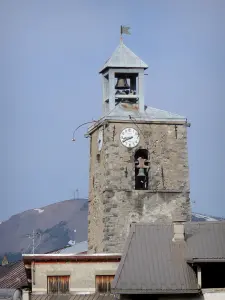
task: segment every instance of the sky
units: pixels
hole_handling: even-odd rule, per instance
[[[81,197],[88,197],[89,147],[89,139],[84,137],[88,126],[81,127],[76,133],[76,143],[71,142],[73,130],[81,124],[100,117],[102,113],[102,96],[101,77],[98,73],[103,64],[110,56],[118,45],[121,24],[130,26],[132,35],[124,37],[124,43],[150,66],[145,77],[145,104],[186,116],[191,125],[188,131],[188,143],[190,174],[191,198],[193,211],[218,216],[225,216],[225,132],[225,0],[219,0],[132,0],[128,1],[82,0],[36,0],[0,0],[0,132],[1,136],[0,159],[0,221],[8,219],[11,215],[30,209],[73,198],[77,188]]]

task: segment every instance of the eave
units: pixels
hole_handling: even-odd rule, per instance
[[[25,266],[26,265],[32,262],[40,262],[38,263],[44,262],[42,263],[51,262],[80,262],[115,262],[120,261],[121,257],[121,254],[107,254],[102,253],[98,254],[81,254],[77,255],[71,254],[24,254],[22,255]]]
[[[150,124],[167,125],[186,125],[184,126],[189,127],[192,125],[185,120],[171,120],[167,119],[169,120],[153,120],[149,121],[145,120],[137,120],[138,124]],[[109,119],[109,118],[106,117],[103,121],[100,122],[95,124],[89,128],[86,135],[85,136],[87,137],[94,133],[98,128],[107,123],[121,123],[132,124],[134,123],[130,120],[125,120],[113,118],[113,117]]]
[[[197,264],[200,263],[225,263],[225,258],[193,258],[191,259],[187,259],[187,263]]]
[[[112,292],[116,294],[131,294],[129,295],[136,294],[153,294],[151,295],[158,294],[165,294],[169,295],[178,294],[198,294],[202,291],[199,289],[181,290],[176,289],[178,290],[168,289],[169,290],[159,289],[156,290],[152,289],[116,289],[112,289]]]

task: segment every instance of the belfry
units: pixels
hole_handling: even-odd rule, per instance
[[[189,193],[189,175],[187,141],[187,130],[188,124],[185,117],[145,105],[144,88],[144,74],[148,66],[121,41],[119,45],[100,70],[102,81],[103,96],[102,100],[103,108],[103,116],[87,131],[90,138],[89,200],[88,243],[89,253],[103,252],[122,253],[131,222],[143,222],[170,221],[174,212],[179,210],[186,220],[190,220],[191,215]]]

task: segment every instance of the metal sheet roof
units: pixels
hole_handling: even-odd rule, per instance
[[[190,292],[197,292],[198,288],[195,274],[192,268],[186,263],[185,258],[186,243],[175,243],[172,241],[173,235],[173,230],[171,225],[157,224],[136,224],[130,234],[124,256],[121,261],[113,283],[113,288],[119,292],[122,290],[126,293],[171,293],[171,291],[179,293]]]
[[[19,261],[14,263],[3,266],[0,267],[0,288],[6,288],[8,289],[13,288],[18,289],[16,288],[24,287],[28,286],[26,273],[23,261]]]
[[[85,252],[88,250],[88,245],[87,241],[82,241],[84,242],[77,243],[74,245],[70,246],[60,249],[46,253],[48,254],[52,253],[53,254],[77,254]]]
[[[151,107],[148,106],[144,112],[142,113],[138,111],[133,111],[127,110],[122,107],[122,104],[118,104],[118,105],[114,107],[114,109],[107,114],[105,115],[92,125],[89,127],[88,132],[92,131],[93,129],[105,120],[126,121],[131,121],[150,122],[169,122],[180,123],[182,124],[187,123],[187,118],[178,114],[159,109]]]
[[[78,254],[78,253],[82,253],[88,250],[88,245],[87,241],[83,241],[83,242],[78,243],[70,247],[65,248],[60,251],[59,253],[64,254],[69,253],[67,254],[71,253]]]
[[[225,257],[225,222],[204,222],[196,223],[185,223],[185,241],[177,242],[173,242],[173,224],[140,224],[134,224],[131,229],[122,258],[112,285],[113,291],[119,293],[152,293],[198,293],[197,275],[191,265],[187,263],[187,257],[221,257]]]
[[[147,107],[143,114],[138,111],[135,111],[127,110],[122,107],[122,104],[118,104],[111,112],[104,117],[106,119],[126,120],[130,120],[130,116],[135,118],[136,120],[147,121],[186,121],[186,118],[183,116],[163,110],[157,109],[158,108]]]
[[[186,242],[188,246],[187,251],[187,259],[206,260],[212,260],[212,259],[216,260],[225,259],[225,221],[218,221],[216,222],[212,221],[210,222],[193,222],[185,225],[185,230]]]
[[[31,300],[104,300],[111,300],[115,299],[115,296],[108,294],[102,294],[96,293],[94,294],[82,294],[70,295],[72,294],[64,295],[50,295],[52,294],[36,295],[32,294],[31,296]]]
[[[147,69],[149,66],[145,63],[135,54],[122,42],[120,42],[119,46],[116,48],[112,55],[106,62],[100,71],[100,73],[104,71],[107,68],[140,68]]]

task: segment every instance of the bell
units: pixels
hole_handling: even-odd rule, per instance
[[[144,177],[145,177],[145,175],[144,168],[139,168],[139,171],[137,176]]]
[[[117,82],[115,86],[115,89],[128,89],[130,88],[127,82],[126,78],[119,78],[118,77]]]

